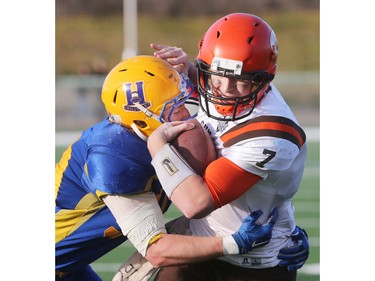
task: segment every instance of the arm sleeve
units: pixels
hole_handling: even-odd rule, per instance
[[[221,157],[211,163],[207,168],[205,172],[204,179],[212,197],[215,207],[215,208],[219,208],[228,203],[231,202],[239,197],[252,187],[252,186],[262,178],[241,168],[226,158],[225,157]]]
[[[131,242],[138,251],[140,253],[145,257],[148,245],[153,243],[159,239],[162,235],[166,233],[165,224],[163,216],[154,194],[152,193],[144,193],[142,194],[126,196],[109,195],[104,197],[103,200],[113,214],[123,233]]]

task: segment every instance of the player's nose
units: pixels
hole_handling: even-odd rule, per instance
[[[220,87],[220,92],[223,96],[227,97],[231,97],[236,96],[237,91],[236,90],[236,83],[235,79],[227,78],[226,77],[222,79]]]

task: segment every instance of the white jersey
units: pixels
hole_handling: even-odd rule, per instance
[[[259,209],[264,212],[259,221],[264,224],[274,207],[278,207],[279,215],[273,230],[271,241],[268,245],[254,249],[247,254],[226,256],[219,259],[233,264],[246,267],[261,268],[276,266],[279,262],[277,256],[281,248],[293,245],[290,236],[295,227],[294,212],[292,198],[297,191],[303,174],[306,155],[305,135],[292,112],[276,88],[271,84],[271,89],[248,117],[237,121],[219,121],[208,118],[203,112],[198,113],[197,119],[208,129],[215,143],[219,156],[224,156],[243,169],[259,176],[263,179],[259,181],[238,199],[216,210],[203,219],[191,219],[190,227],[193,235],[200,236],[222,236],[234,233],[240,226],[245,217],[251,212]],[[243,132],[231,137],[227,137],[233,131],[237,132],[240,127],[246,128]],[[277,120],[279,128],[286,131],[273,131],[272,123]],[[232,188],[236,188],[235,181]],[[254,130],[254,125],[259,126]]]

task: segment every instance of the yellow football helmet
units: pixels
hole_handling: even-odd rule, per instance
[[[186,101],[193,92],[193,86],[187,76],[180,74],[165,60],[152,56],[143,55],[130,58],[121,62],[110,71],[104,82],[101,97],[107,112],[111,120],[134,130],[141,138],[147,137],[158,127],[165,121],[171,121],[169,119],[174,109]],[[167,118],[163,119],[164,110],[171,108]]]

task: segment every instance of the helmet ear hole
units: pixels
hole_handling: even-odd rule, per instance
[[[201,48],[203,44],[203,38],[201,38],[198,43],[198,49],[202,49]]]
[[[146,128],[147,126],[146,122],[145,122],[142,120],[134,120],[133,122],[138,126],[142,128]]]
[[[148,139],[146,135],[143,133],[141,131],[134,122],[133,122],[130,126],[132,130],[133,130],[136,135],[137,135],[143,140],[147,142],[147,138]]]

